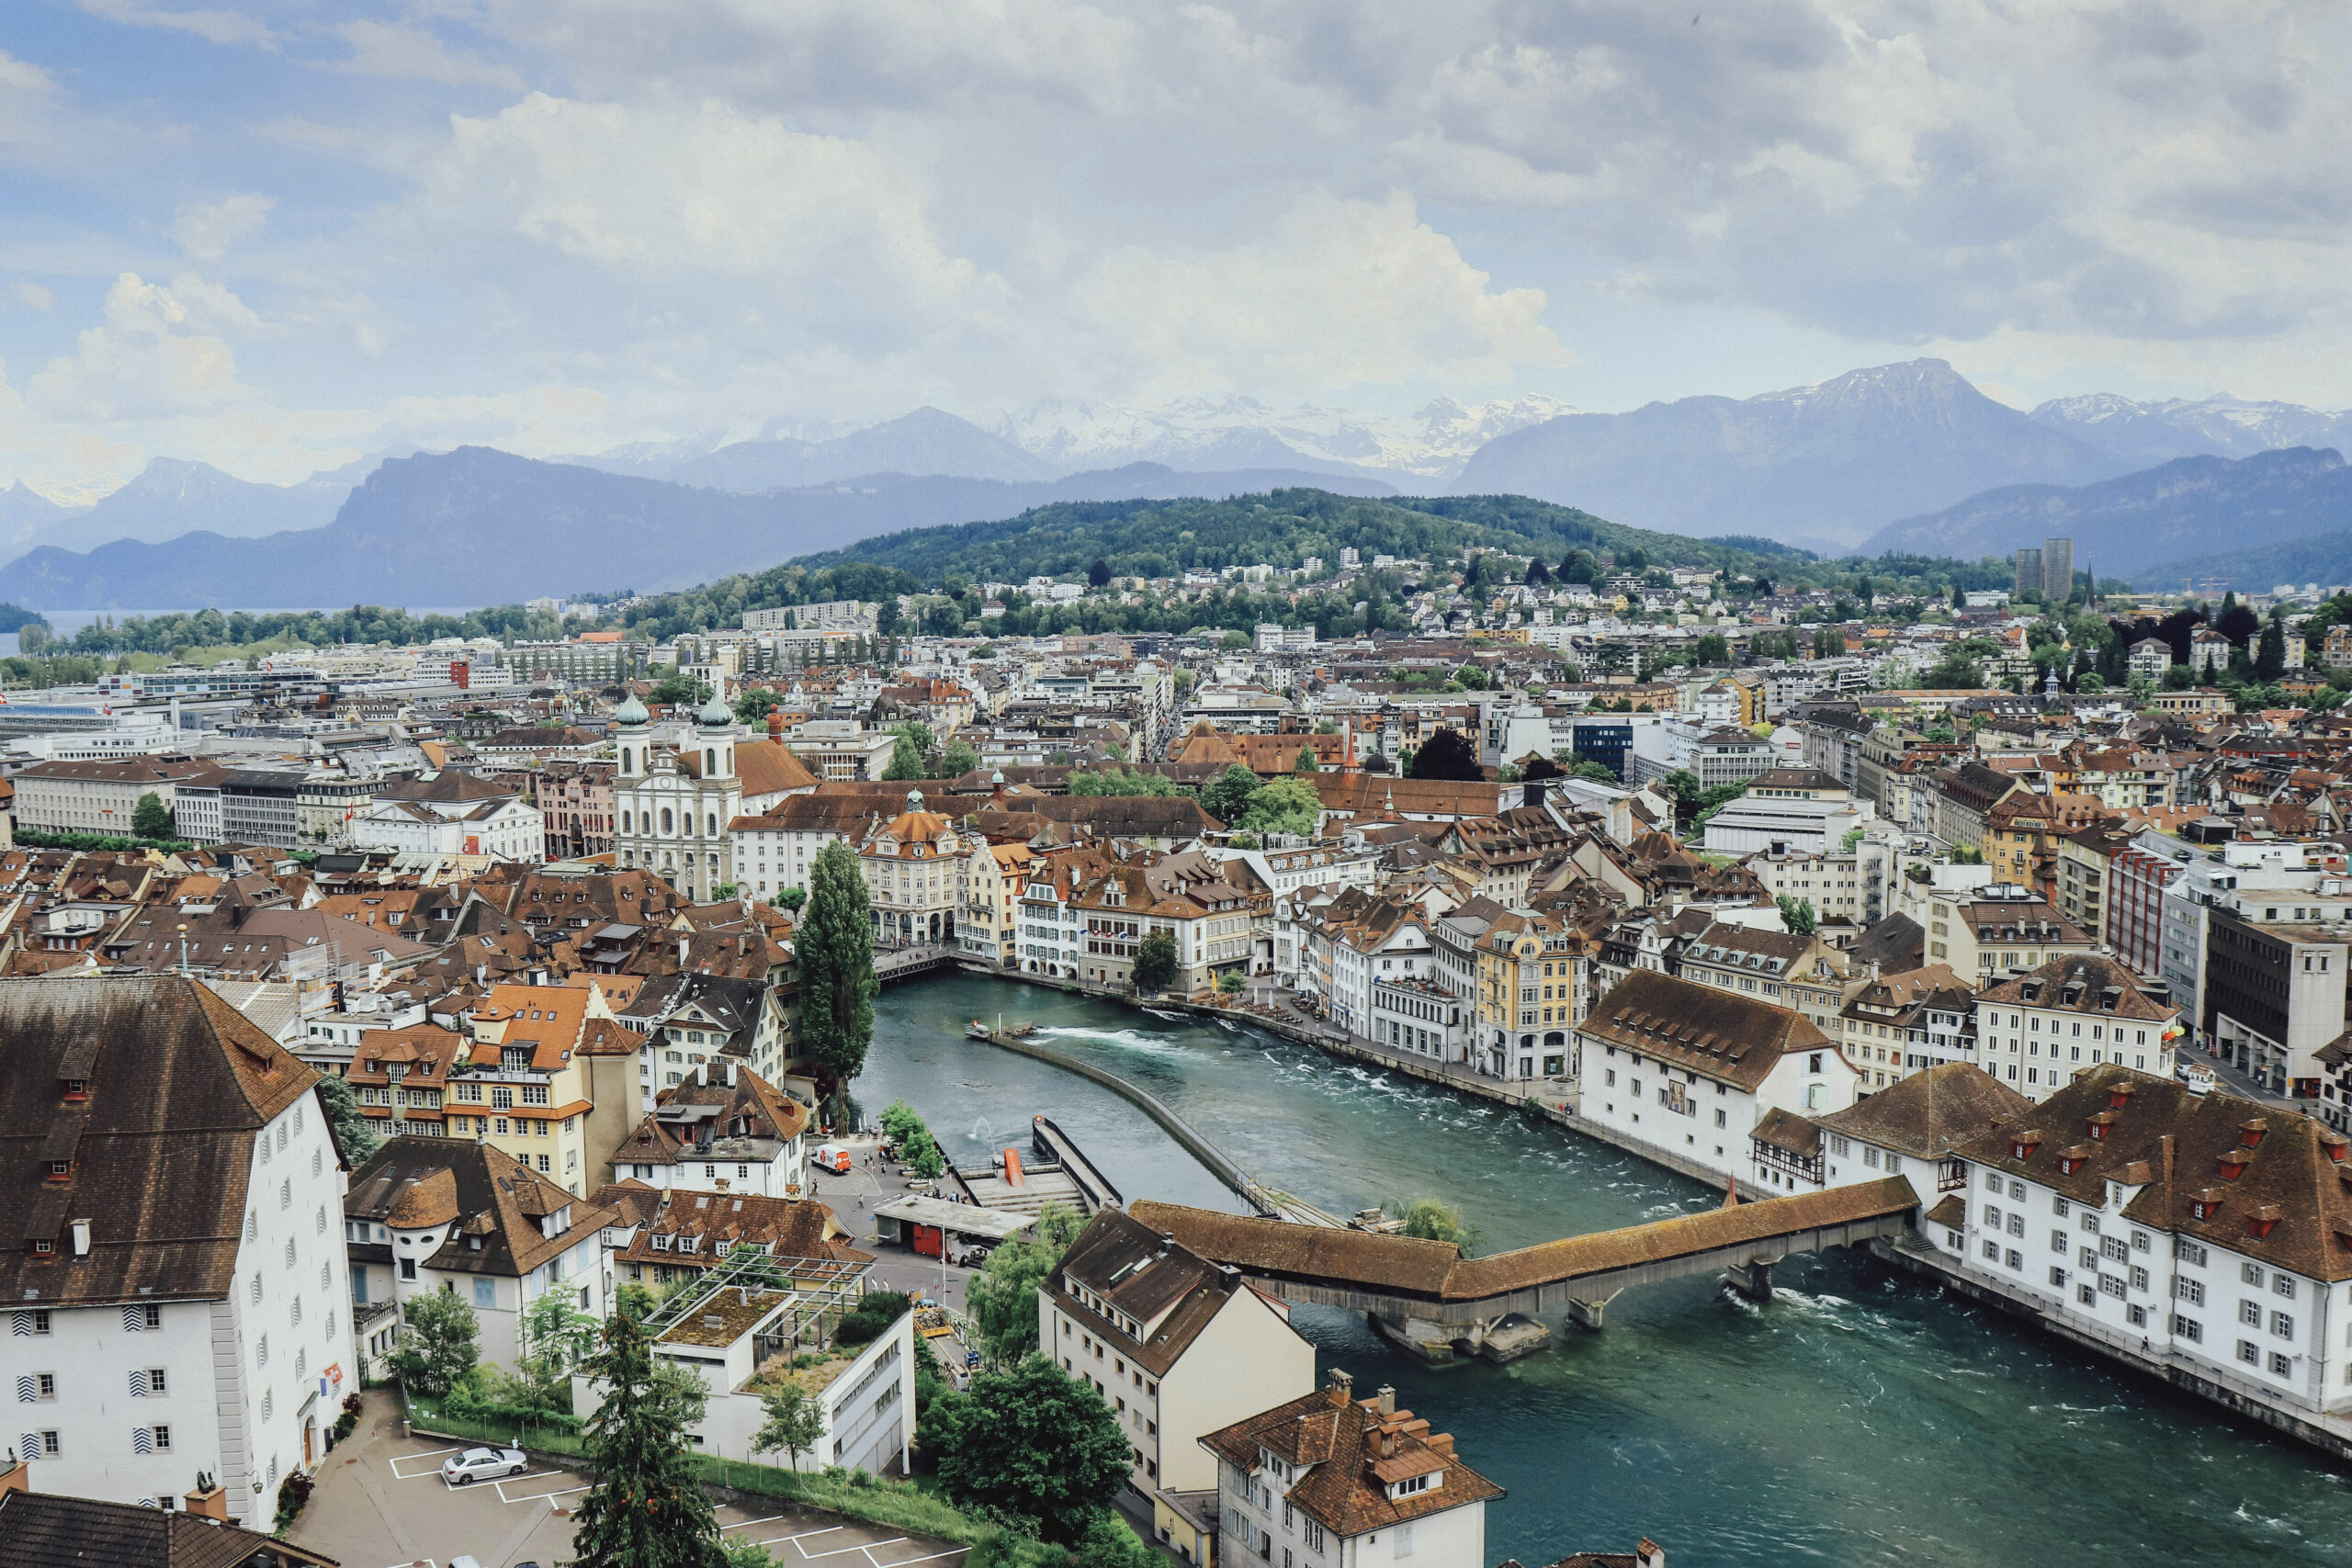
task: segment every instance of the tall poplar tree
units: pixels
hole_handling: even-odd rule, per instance
[[[813,1057],[838,1091],[862,1070],[873,1032],[874,1003],[878,987],[874,970],[874,947],[871,911],[858,857],[845,841],[834,840],[820,852],[810,873],[810,897],[795,938],[801,1003],[800,1050]]]
[[[574,1511],[575,1568],[721,1568],[725,1562],[714,1506],[695,1475],[685,1432],[699,1412],[684,1410],[677,1382],[658,1375],[646,1329],[628,1314],[616,1312],[604,1325],[602,1350],[586,1370],[605,1386],[605,1399],[587,1427],[587,1445],[595,1480]]]

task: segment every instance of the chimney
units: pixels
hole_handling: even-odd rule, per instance
[[[199,1472],[198,1488],[184,1495],[184,1505],[187,1512],[224,1523],[229,1519],[225,1490],[213,1483],[212,1476]]]
[[[88,1258],[91,1247],[92,1222],[86,1218],[73,1220],[70,1224],[73,1250],[73,1256],[77,1258]]]
[[[1327,1376],[1327,1387],[1332,1405],[1344,1406],[1352,1401],[1352,1376],[1346,1371],[1335,1367],[1329,1370]]]
[[[785,728],[783,716],[779,707],[771,709],[767,716],[767,731],[769,741],[780,744],[783,739]]]
[[[1396,1397],[1393,1386],[1382,1385],[1376,1392],[1375,1397],[1378,1413],[1385,1417],[1394,1416],[1396,1412]]]
[[[1665,1568],[1665,1559],[1662,1548],[1646,1537],[1638,1542],[1635,1556],[1637,1568]]]

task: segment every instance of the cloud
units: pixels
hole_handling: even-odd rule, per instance
[[[23,304],[36,310],[47,312],[54,306],[55,297],[50,290],[36,283],[28,280],[18,282],[14,290],[15,297]]]
[[[75,0],[82,10],[96,17],[122,25],[185,32],[217,45],[251,44],[276,47],[279,38],[266,24],[251,16],[232,11],[200,8],[180,10],[136,4],[136,0]]]
[[[176,279],[169,286],[152,284],[127,271],[108,288],[102,322],[79,333],[75,354],[54,359],[28,383],[28,402],[51,419],[90,421],[149,420],[191,414],[215,414],[258,400],[258,394],[239,381],[232,350],[217,329],[258,324],[232,293],[192,277]]]
[[[172,237],[192,258],[208,263],[218,263],[233,244],[261,231],[276,203],[272,197],[257,193],[243,193],[212,203],[189,203],[180,206],[170,230]]]
[[[525,86],[523,76],[512,67],[486,61],[454,49],[429,30],[363,19],[342,24],[333,29],[353,51],[337,68],[355,74],[424,81],[447,85],[489,86],[520,93]]]

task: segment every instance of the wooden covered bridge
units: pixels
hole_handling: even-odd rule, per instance
[[[1903,1232],[1919,1201],[1907,1179],[1898,1177],[1815,1192],[1759,1201],[1477,1258],[1464,1258],[1455,1245],[1351,1230],[1337,1230],[1144,1201],[1131,1204],[1130,1214],[1205,1258],[1229,1266],[1284,1300],[1364,1311],[1386,1333],[1427,1355],[1450,1354],[1458,1345],[1478,1349],[1494,1325],[1511,1314],[1536,1320],[1557,1311],[1586,1328],[1600,1328],[1607,1303],[1627,1286],[1722,1272],[1743,1295],[1770,1300],[1772,1265],[1787,1255],[1856,1245]]]

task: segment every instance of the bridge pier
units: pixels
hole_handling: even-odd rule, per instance
[[[1407,1317],[1400,1320],[1368,1312],[1365,1316],[1371,1328],[1392,1344],[1433,1365],[1448,1363],[1456,1359],[1455,1335],[1448,1325],[1428,1319]]]
[[[1611,1292],[1596,1300],[1588,1302],[1572,1297],[1566,1300],[1566,1319],[1579,1327],[1599,1333],[1604,1326],[1605,1309],[1617,1292]]]
[[[1729,1266],[1724,1272],[1725,1282],[1734,1292],[1752,1302],[1768,1304],[1773,1298],[1772,1269],[1777,1258],[1756,1258]]]

